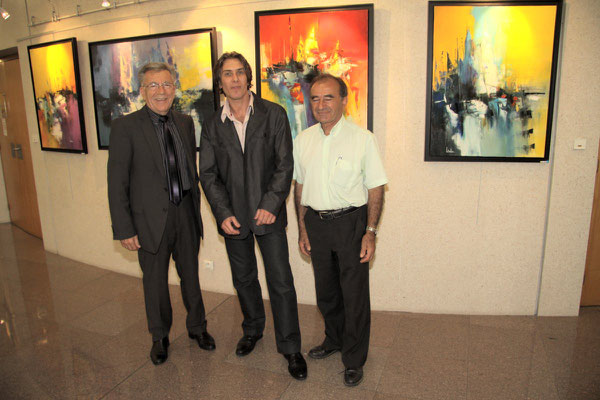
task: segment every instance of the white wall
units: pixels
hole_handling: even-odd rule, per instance
[[[593,0],[566,1],[561,62],[554,130],[554,152],[550,163],[424,163],[423,158],[425,122],[427,20],[427,0],[380,0],[375,2],[375,43],[374,130],[381,144],[390,180],[371,275],[372,308],[376,309],[421,312],[487,314],[536,314],[540,295],[539,313],[545,315],[577,315],[585,260],[599,138],[598,79],[592,80],[600,53],[599,43],[591,39],[600,37],[600,3]],[[216,26],[218,33],[218,53],[231,50],[242,52],[254,66],[254,11],[326,5],[316,1],[178,1],[179,12],[169,13],[172,2],[158,1],[61,21],[27,29],[23,7],[14,11],[9,23],[0,22],[0,49],[19,45],[30,136],[38,136],[26,46],[73,36],[79,40],[79,58],[89,155],[40,152],[38,143],[31,143],[45,248],[61,255],[124,273],[140,275],[136,259],[112,241],[106,194],[106,151],[97,150],[90,69],[87,42],[170,31]],[[212,215],[204,202],[202,209],[206,231],[199,258],[215,260],[215,271],[201,270],[202,289],[234,293],[223,241],[217,234]],[[310,264],[299,255],[292,203],[288,198],[290,225],[287,232],[299,302],[315,304],[314,281]],[[29,8],[43,19],[44,0],[28,0]],[[576,137],[586,138],[588,147],[584,152],[571,150]],[[327,6],[363,3],[354,1],[328,1]]]
[[[595,64],[600,58],[600,2],[589,0],[569,2],[566,7],[562,54],[562,68],[559,86],[559,100],[557,110],[557,133],[555,143],[555,154],[548,210],[548,226],[544,258],[539,309],[539,315],[567,315],[574,314],[579,303],[587,248],[600,133],[600,115],[597,111],[600,101],[596,95],[600,90],[600,80],[596,78],[597,70]],[[587,151],[573,151],[573,140],[578,137],[587,138]]]

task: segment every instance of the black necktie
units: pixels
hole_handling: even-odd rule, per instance
[[[165,144],[165,155],[167,159],[167,182],[169,187],[170,201],[177,206],[181,201],[181,182],[177,162],[173,138],[167,123],[168,117],[166,116],[160,116],[159,120],[162,124]]]

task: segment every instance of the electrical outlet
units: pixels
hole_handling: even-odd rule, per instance
[[[585,150],[586,148],[586,139],[584,138],[577,138],[574,140],[574,144],[573,149],[576,150]]]
[[[214,270],[214,264],[212,260],[203,260],[203,264],[205,269]]]

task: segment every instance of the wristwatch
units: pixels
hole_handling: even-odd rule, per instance
[[[368,226],[366,227],[366,231],[370,231],[371,232],[375,235],[377,235],[378,231],[378,229],[374,227]]]

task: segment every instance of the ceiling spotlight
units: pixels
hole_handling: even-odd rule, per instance
[[[103,0],[101,4],[102,7],[107,8],[111,6],[111,5],[110,1],[107,0]]]
[[[0,14],[4,20],[6,20],[10,17],[10,13],[7,10],[0,6]]]

